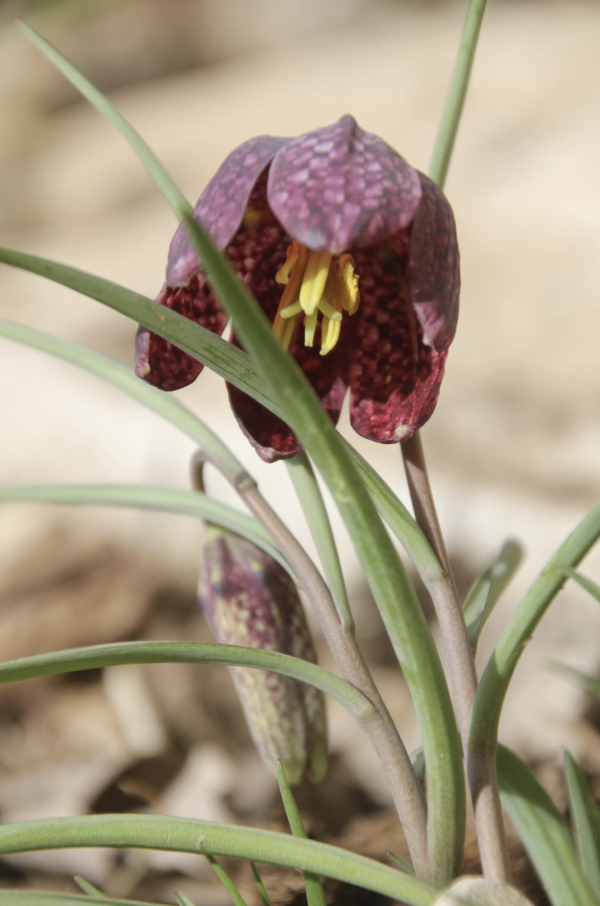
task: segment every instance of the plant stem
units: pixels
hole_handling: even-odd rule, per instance
[[[468,776],[475,813],[477,833],[484,876],[488,878],[506,882],[511,876],[497,783],[488,783],[487,778],[495,778],[495,770],[489,770],[488,760],[495,760],[495,750],[475,749],[468,750],[469,722],[477,688],[477,677],[474,658],[443,537],[428,476],[421,435],[417,432],[401,445],[405,470],[416,521],[429,542],[443,569],[443,576],[428,586],[437,615],[445,651],[457,720],[463,743]],[[482,778],[487,779],[482,787]]]
[[[232,475],[223,472],[249,510],[273,539],[298,577],[301,590],[305,592],[317,616],[333,657],[342,677],[361,691],[373,705],[375,710],[362,724],[379,759],[391,792],[406,838],[417,876],[424,879],[428,877],[426,804],[422,788],[418,781],[403,742],[356,643],[353,627],[344,626],[337,611],[329,589],[321,574],[303,548],[261,494],[256,483],[247,475],[243,481],[234,481]],[[194,485],[202,487],[202,467],[207,457],[201,449],[192,458],[192,470]]]

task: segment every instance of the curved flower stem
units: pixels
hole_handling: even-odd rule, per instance
[[[487,763],[489,758],[495,759],[495,751],[468,747],[469,722],[477,688],[477,677],[473,653],[440,525],[429,481],[423,447],[418,431],[401,445],[405,470],[416,520],[430,544],[443,570],[443,575],[428,586],[437,615],[445,651],[457,720],[463,743],[467,772],[475,814],[477,833],[484,875],[488,878],[505,882],[510,879],[510,867],[497,785],[494,766]]]
[[[444,578],[429,587],[438,618],[449,669],[457,718],[464,748],[470,789],[475,811],[477,834],[485,877],[501,881],[510,880],[510,868],[495,770],[495,750],[467,748],[469,721],[477,687],[477,678],[472,651],[429,484],[422,444],[418,432],[401,446],[416,519],[434,551],[444,571]],[[471,0],[451,81],[430,164],[429,175],[443,189],[463,108],[487,0]]]
[[[375,710],[363,723],[363,727],[380,761],[405,833],[412,860],[418,877],[426,878],[428,873],[427,850],[427,819],[425,799],[403,742],[356,643],[353,626],[345,626],[340,619],[327,584],[307,553],[261,494],[256,483],[247,475],[241,482],[221,469],[251,513],[270,535],[298,577],[301,589],[308,597],[318,618],[330,650],[342,677],[361,691],[373,705]],[[201,469],[208,456],[201,449],[192,458],[193,479],[196,486],[202,487]]]

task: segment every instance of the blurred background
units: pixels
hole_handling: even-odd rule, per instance
[[[75,265],[153,297],[161,287],[174,216],[123,140],[94,112],[20,33],[13,20],[23,15],[104,91],[151,145],[193,203],[228,152],[253,134],[295,135],[353,113],[363,128],[379,134],[421,171],[427,168],[466,12],[466,0],[53,0],[36,3],[0,2],[0,243]],[[526,562],[484,632],[479,658],[483,667],[503,626],[536,573],[600,494],[600,170],[600,6],[593,0],[490,0],[446,191],[456,214],[463,267],[462,313],[437,411],[423,434],[442,522],[463,593],[510,536],[522,541]],[[43,816],[141,808],[284,828],[272,781],[251,748],[228,677],[222,668],[161,666],[34,681],[0,690],[0,816],[5,822]],[[140,512],[12,506],[0,508],[0,654],[5,659],[72,646],[136,638],[211,639],[195,603],[196,564],[203,528],[189,519]],[[0,484],[131,481],[186,487],[192,444],[117,392],[57,361],[4,340],[0,342],[1,419]],[[594,673],[600,663],[600,608],[577,587],[568,587],[544,621],[520,664],[503,718],[501,738],[538,766],[560,802],[556,765],[565,744],[580,757],[589,773],[600,774],[600,741],[588,699],[547,668],[551,658]],[[323,788],[298,792],[313,834],[377,856],[403,847],[370,749],[344,714],[330,708],[332,768]],[[0,885],[75,890],[68,876],[77,872],[113,891],[172,901],[175,887],[215,905],[226,900],[201,862],[168,856],[67,851],[18,857],[0,863]],[[0,315],[69,337],[131,364],[135,325],[102,306],[34,276],[0,267]],[[301,540],[315,554],[282,464],[264,467],[236,430],[221,380],[208,373],[178,395],[233,447]],[[358,566],[340,526],[344,563],[364,649],[410,750],[419,744],[410,704]],[[399,450],[360,442],[342,418],[342,429],[407,501]],[[296,876],[273,877],[279,903],[299,896]],[[208,491],[233,504],[229,490],[211,473]],[[600,558],[593,553],[584,571],[600,580]]]

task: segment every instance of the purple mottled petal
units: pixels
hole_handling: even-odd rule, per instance
[[[244,282],[257,299],[270,321],[274,320],[283,289],[275,280],[275,274],[285,261],[286,249],[291,239],[274,219],[270,225],[257,227],[251,224],[240,229],[227,250],[235,268],[244,275]],[[295,335],[289,347],[290,354],[297,360],[334,422],[338,420],[349,379],[349,357],[344,345],[345,330],[343,324],[340,342],[327,356],[320,356],[320,326],[316,330],[314,348],[304,347],[302,327],[299,318]],[[235,387],[228,385],[231,406],[243,432],[264,462],[273,462],[295,456],[302,448],[294,434],[283,421]],[[252,261],[252,269],[244,272],[244,263]],[[231,341],[239,345],[234,335]],[[349,322],[345,316],[344,325]]]
[[[224,249],[240,226],[250,195],[259,176],[275,154],[289,139],[269,136],[259,136],[249,140],[238,147],[228,156],[204,190],[194,209],[194,217],[200,223],[220,249]],[[172,286],[186,283],[199,268],[198,257],[185,225],[181,223],[171,242],[167,267],[167,283]]]
[[[454,218],[451,207],[441,190],[426,175],[420,174],[423,196],[413,220],[407,269],[407,278],[415,310],[423,330],[423,342],[439,351],[447,348],[454,337],[458,315],[460,284],[459,255]]]
[[[288,141],[274,156],[269,172],[268,197],[271,208],[288,233],[309,248],[340,252],[350,248],[362,248],[379,244],[410,224],[421,197],[421,185],[416,171],[386,143],[378,137],[361,129],[353,118],[347,115],[333,125],[319,129]]]
[[[422,329],[414,313],[401,260],[382,251],[355,252],[356,267],[361,279],[361,304],[354,318],[355,334],[351,354],[350,388],[351,392],[350,411],[352,428],[363,437],[381,443],[396,443],[406,439],[425,423],[435,408],[447,352],[439,353],[423,342]]]

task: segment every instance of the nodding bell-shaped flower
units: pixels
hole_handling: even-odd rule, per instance
[[[447,353],[456,329],[460,278],[458,249],[453,214],[444,194],[430,179],[413,168],[380,138],[361,129],[350,115],[334,124],[291,139],[261,136],[246,141],[229,155],[200,197],[193,215],[228,257],[273,324],[274,334],[296,359],[335,423],[349,387],[352,427],[363,437],[385,444],[405,440],[429,419],[436,405]],[[220,335],[228,323],[206,281],[186,227],[180,225],[170,245],[166,282],[156,300]],[[203,365],[158,336],[141,327],[136,340],[136,369],[139,376],[165,390],[176,390],[194,381]],[[230,403],[244,432],[265,462],[293,456],[301,449],[296,437],[281,420],[236,388],[229,385]]]
[[[199,603],[218,643],[250,647],[287,654],[315,663],[316,655],[303,608],[295,585],[283,568],[266,553],[247,540],[214,526],[209,526],[202,551],[199,581]],[[305,774],[315,784],[323,779],[327,764],[327,734],[323,693],[313,687],[273,672],[246,668],[230,668],[254,743],[267,766],[275,773],[277,761],[281,759],[288,781],[297,784]]]

